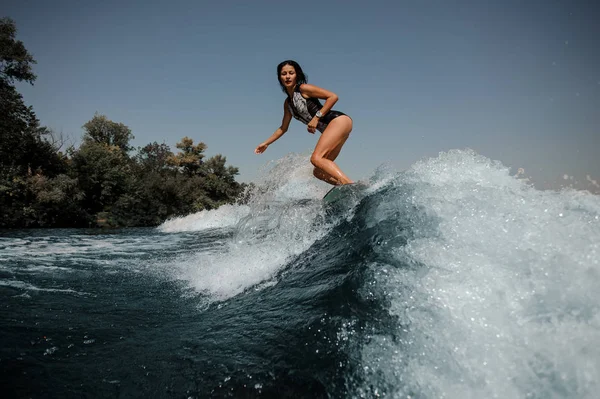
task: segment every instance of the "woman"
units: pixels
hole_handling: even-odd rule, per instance
[[[334,162],[340,152],[342,147],[352,131],[352,119],[341,112],[331,109],[338,99],[337,95],[322,88],[307,83],[306,77],[298,63],[288,59],[277,66],[277,73],[280,86],[287,96],[284,102],[284,114],[281,126],[265,141],[256,147],[255,153],[260,154],[264,152],[268,146],[280,138],[288,129],[292,116],[306,124],[308,132],[314,134],[317,129],[322,133],[319,139],[311,157],[311,162],[315,167],[313,172],[314,176],[328,183],[335,185],[340,185],[354,183],[340,169]],[[323,106],[319,99],[326,100]]]

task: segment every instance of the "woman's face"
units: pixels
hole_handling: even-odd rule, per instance
[[[290,65],[286,65],[282,67],[280,74],[280,79],[282,84],[287,88],[291,87],[295,87],[297,79],[296,72],[294,67]]]

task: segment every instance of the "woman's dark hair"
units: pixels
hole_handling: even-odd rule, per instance
[[[277,78],[281,88],[283,92],[287,94],[286,88],[282,83],[280,77],[281,71],[284,66],[287,65],[294,67],[296,73],[297,85],[301,85],[302,84],[307,83],[307,78],[302,69],[298,63],[292,60],[287,60],[280,63],[277,67]]]

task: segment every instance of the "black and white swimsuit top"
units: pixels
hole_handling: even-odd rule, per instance
[[[295,118],[305,124],[307,124],[312,120],[315,115],[323,106],[318,98],[304,98],[301,93],[298,85],[295,89],[292,96],[287,98],[287,105],[289,110],[294,117]],[[322,133],[331,121],[337,117],[345,114],[341,112],[333,110],[331,110],[320,119],[317,125],[317,129]]]

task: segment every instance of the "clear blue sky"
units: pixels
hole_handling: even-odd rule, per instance
[[[451,149],[469,147],[486,156],[516,168],[521,167],[538,181],[551,181],[565,174],[600,178],[600,6],[591,1],[448,1],[444,0],[382,1],[105,1],[99,2],[34,0],[4,2],[1,13],[17,21],[18,36],[38,62],[35,68],[38,78],[34,86],[18,85],[27,103],[32,105],[42,124],[80,140],[81,126],[98,112],[133,129],[136,147],[155,141],[172,145],[186,135],[208,144],[207,155],[224,154],[230,164],[240,168],[240,181],[251,181],[266,162],[292,152],[306,152],[313,148],[317,139],[295,120],[288,132],[260,156],[253,153],[255,146],[266,139],[280,124],[284,97],[276,81],[276,64],[287,58],[301,63],[311,83],[338,93],[340,99],[335,108],[352,116],[356,127],[339,159],[340,166],[353,178],[367,177],[375,167],[387,162],[402,170],[419,159]]]

